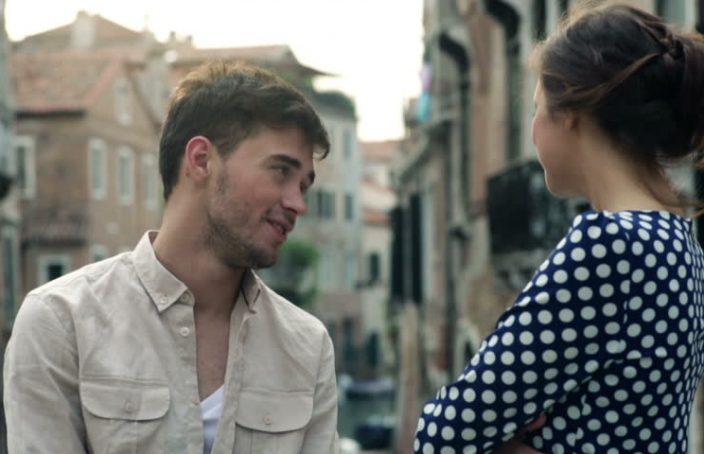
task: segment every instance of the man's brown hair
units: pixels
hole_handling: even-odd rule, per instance
[[[322,159],[329,153],[330,145],[328,135],[319,117],[311,105],[298,89],[271,72],[254,66],[238,63],[211,62],[197,68],[187,75],[174,92],[161,134],[159,164],[164,190],[164,199],[168,198],[177,182],[180,165],[188,142],[192,137],[200,135],[208,138],[217,148],[220,154],[225,156],[232,152],[245,139],[257,133],[261,127],[276,129],[293,127],[300,129],[306,139],[315,149],[318,157]]]

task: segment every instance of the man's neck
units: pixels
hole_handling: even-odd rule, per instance
[[[156,256],[163,265],[192,291],[195,298],[195,310],[204,317],[217,317],[229,315],[237,300],[245,272],[244,268],[234,269],[226,266],[220,262],[208,248],[203,245],[196,235],[181,231],[175,232],[170,229],[168,225],[164,225],[154,241],[153,245]]]

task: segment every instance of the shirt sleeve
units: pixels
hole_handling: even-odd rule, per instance
[[[19,454],[41,452],[56,452],[58,446],[62,452],[86,453],[84,424],[82,420],[78,389],[78,364],[75,340],[49,305],[35,296],[29,295],[23,303],[17,316],[5,354],[3,378],[4,382],[4,405],[6,416],[9,454]]]
[[[314,397],[312,418],[307,428],[300,453],[305,454],[337,453],[339,449],[338,444],[337,423],[338,403],[335,373],[335,365],[333,344],[329,335],[325,332],[323,338],[321,353],[320,367],[318,372]]]
[[[485,453],[511,439],[521,429],[569,393],[574,392],[597,371],[608,366],[626,347],[619,333],[630,289],[630,264],[627,255],[628,237],[614,220],[594,214],[578,216],[565,237],[542,265],[511,307],[500,318],[493,333],[486,338],[457,381],[444,387],[424,406],[418,425],[414,449],[418,453],[443,452]]]

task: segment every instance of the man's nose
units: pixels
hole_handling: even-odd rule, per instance
[[[284,196],[283,203],[283,207],[294,212],[298,216],[304,215],[308,209],[304,193],[302,192],[300,188],[293,188],[287,192]]]

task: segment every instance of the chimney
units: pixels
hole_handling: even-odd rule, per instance
[[[71,47],[74,49],[87,49],[95,46],[96,30],[96,23],[95,16],[93,16],[84,11],[79,11],[71,27]]]

